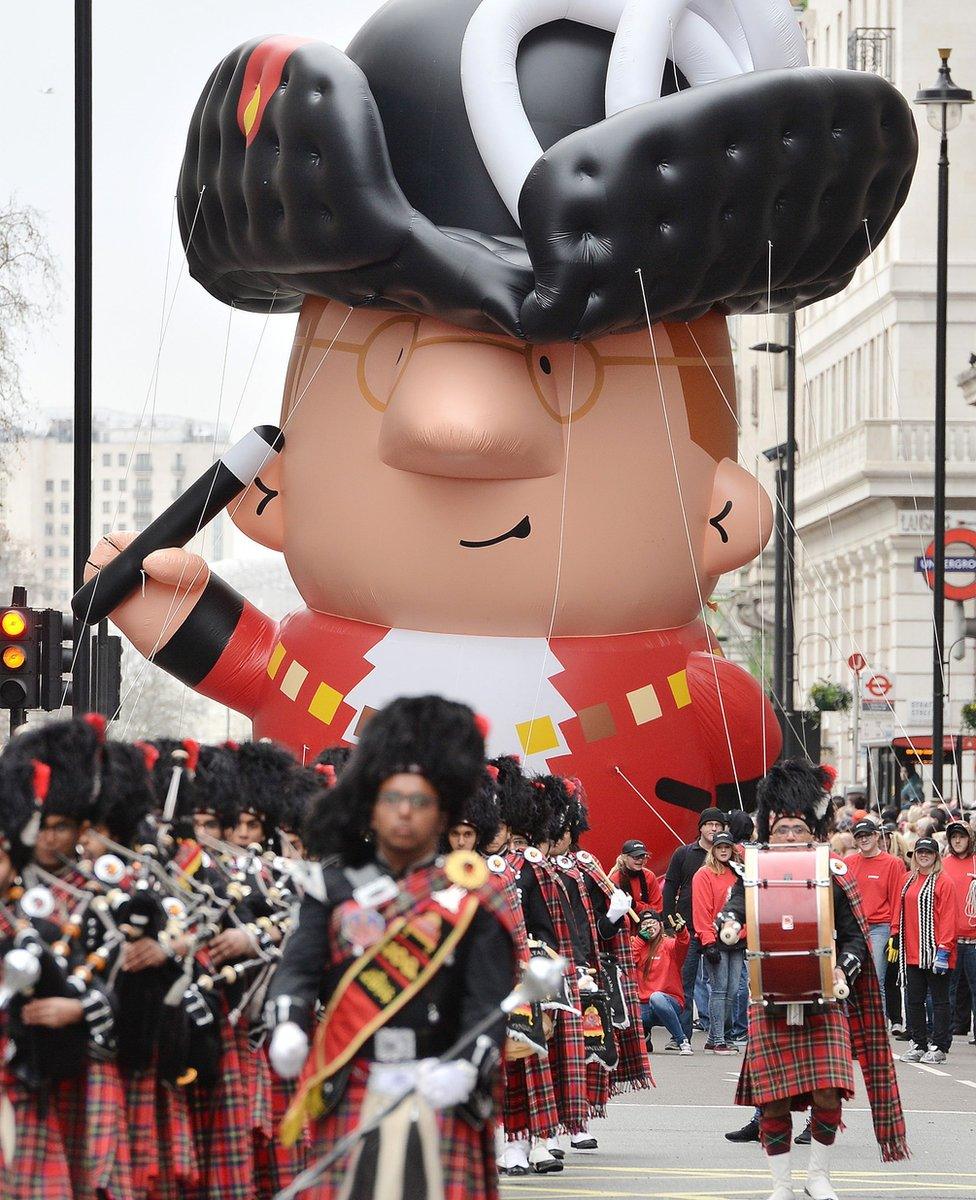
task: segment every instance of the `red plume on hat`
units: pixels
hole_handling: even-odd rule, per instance
[[[838,768],[832,764],[822,763],[819,768],[821,776],[823,780],[824,788],[828,792],[832,790],[838,775]]]
[[[82,719],[95,733],[100,744],[104,744],[106,739],[107,720],[103,714],[96,712],[92,712],[83,714]]]
[[[499,776],[499,772],[498,767],[491,763],[487,763],[486,766],[486,772],[492,780],[497,781]]]
[[[483,714],[477,713],[474,718],[475,725],[478,731],[486,741],[490,732],[490,720]]]
[[[195,774],[199,760],[200,752],[200,742],[190,739],[183,739],[182,746],[186,753],[187,757],[184,765],[187,772],[192,775]]]
[[[331,788],[335,786],[337,779],[335,768],[331,763],[319,763],[314,765],[313,770],[324,778],[326,787]]]
[[[31,791],[35,807],[32,815],[20,834],[20,840],[24,846],[32,847],[36,845],[37,840],[40,830],[43,804],[47,796],[51,780],[51,767],[46,763],[35,758],[31,763]]]
[[[141,751],[147,772],[151,774],[159,759],[160,753],[158,749],[150,743],[138,740],[133,744]]]

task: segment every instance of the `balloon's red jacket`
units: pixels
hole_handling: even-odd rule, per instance
[[[563,744],[570,749],[545,758],[551,772],[581,779],[586,790],[593,828],[586,844],[605,862],[613,863],[625,838],[640,837],[647,843],[653,866],[662,871],[676,845],[694,838],[699,811],[713,804],[734,809],[781,751],[781,734],[773,712],[755,678],[712,651],[704,623],[697,621],[679,629],[612,636],[551,639],[550,648],[563,669],[551,681],[575,715],[558,723]],[[185,624],[156,657],[157,663],[203,694],[252,718],[255,738],[268,737],[288,746],[307,763],[324,747],[352,739],[373,710],[353,708],[344,698],[373,669],[365,656],[390,632],[387,628],[300,609],[277,622],[265,616],[215,577]],[[515,729],[499,728],[485,709],[492,726],[492,753],[519,750]],[[417,679],[416,695],[425,691],[425,680]]]

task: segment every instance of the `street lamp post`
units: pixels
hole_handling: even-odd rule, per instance
[[[795,617],[795,518],[796,416],[796,313],[789,313],[787,343],[762,342],[750,347],[753,351],[787,355],[787,388],[786,437],[784,443],[763,453],[769,462],[778,461],[776,496],[777,500],[776,523],[775,590],[777,608],[775,616],[774,645],[774,690],[785,711],[791,714],[795,711],[795,666],[794,643]]]
[[[936,797],[942,794],[944,759],[944,698],[943,665],[944,649],[945,565],[946,362],[948,222],[949,178],[948,133],[961,122],[963,105],[973,103],[972,91],[957,87],[951,77],[948,62],[951,49],[939,49],[941,64],[937,80],[932,87],[918,91],[914,102],[925,107],[928,123],[940,133],[940,153],[938,165],[938,192],[934,454],[933,647],[932,661],[933,687],[932,782]]]

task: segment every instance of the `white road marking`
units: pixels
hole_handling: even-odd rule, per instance
[[[961,1079],[956,1081],[966,1086],[968,1086],[972,1088],[976,1088],[976,1082],[969,1080],[963,1080]]]
[[[915,1063],[906,1065],[911,1065],[922,1071],[936,1076],[953,1078],[948,1072],[938,1070],[930,1066],[919,1063]]]

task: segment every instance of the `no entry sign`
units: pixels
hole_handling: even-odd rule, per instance
[[[866,660],[863,654],[859,652],[854,652],[848,657],[847,662],[849,667],[852,672],[859,674],[866,668]]]

